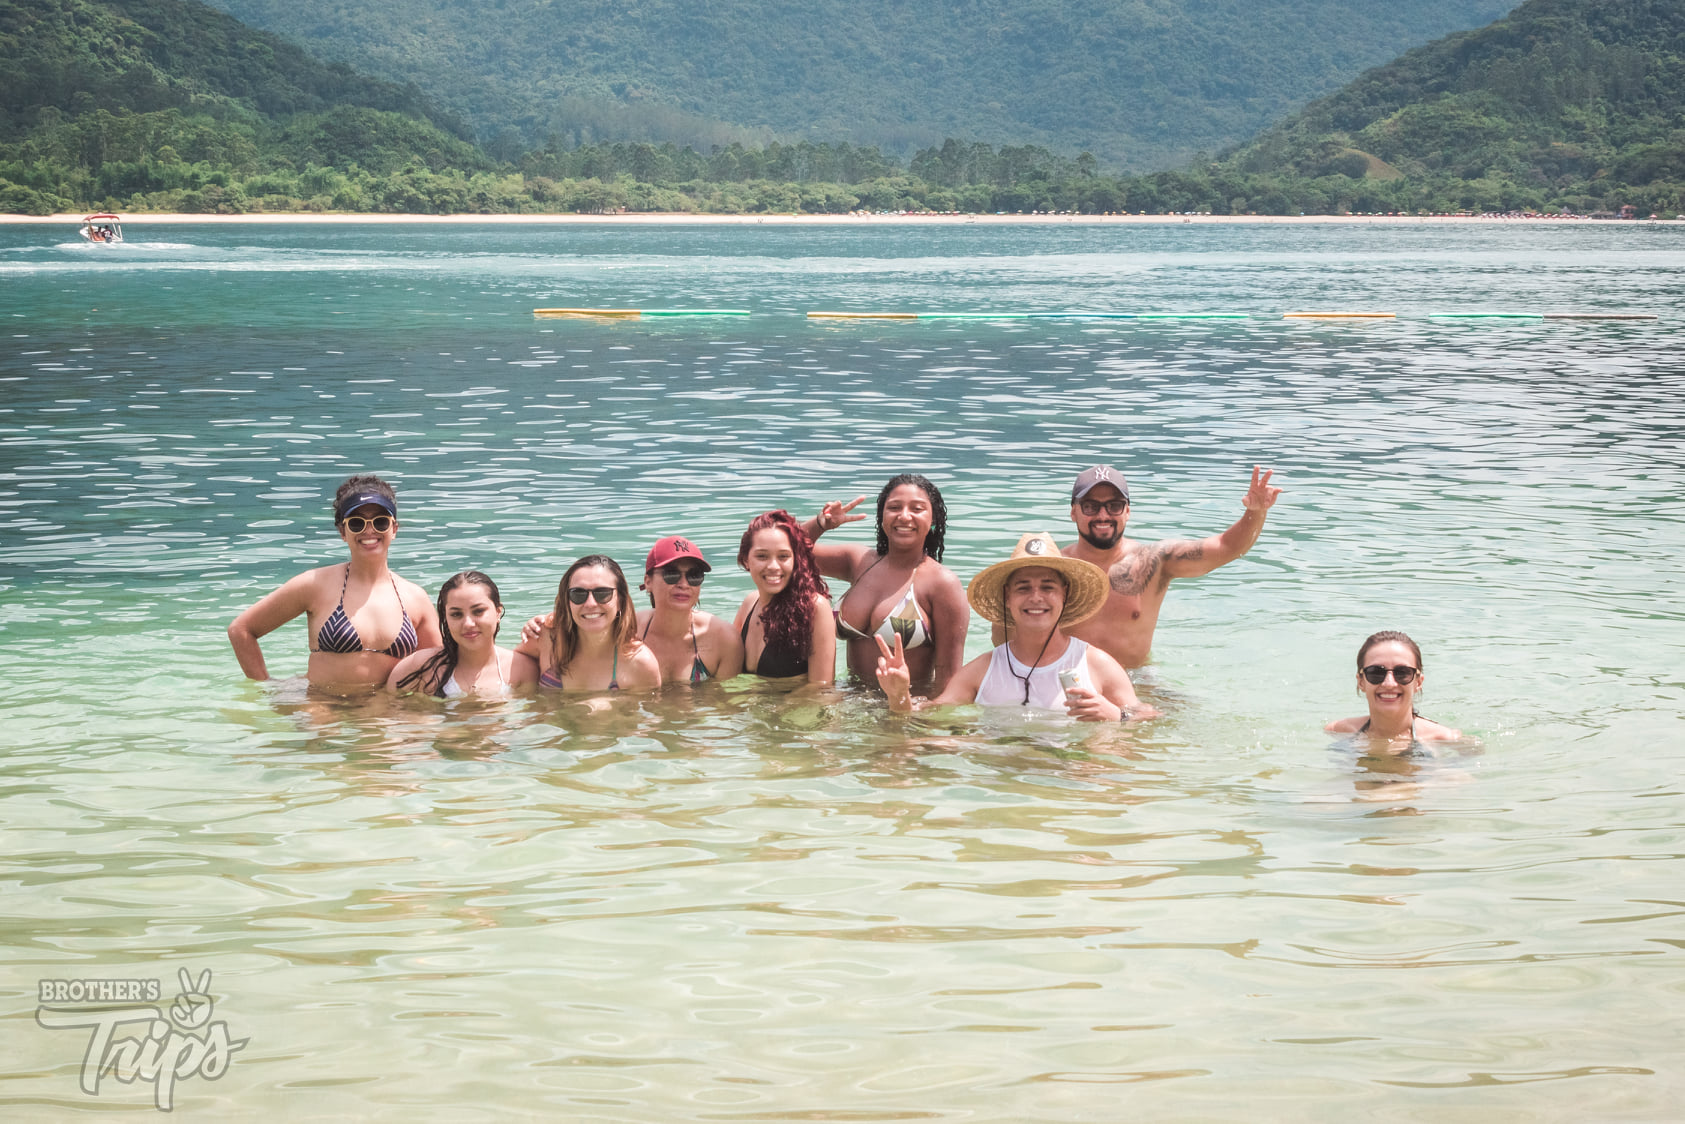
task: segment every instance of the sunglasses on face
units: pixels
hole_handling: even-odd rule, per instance
[[[374,517],[348,516],[342,520],[342,525],[353,535],[361,534],[367,528],[371,528],[377,533],[383,534],[390,530],[394,523],[393,517],[386,515],[379,515]]]
[[[670,586],[677,585],[682,580],[694,587],[700,587],[705,579],[705,571],[697,567],[684,568],[669,566],[664,566],[657,571],[663,582]]]
[[[1398,686],[1408,685],[1415,679],[1419,669],[1406,665],[1398,665],[1390,668],[1380,665],[1370,665],[1363,668],[1361,673],[1366,681],[1374,686],[1384,682],[1390,672]]]
[[[607,604],[615,597],[616,591],[614,587],[597,587],[593,588],[577,587],[570,587],[567,593],[568,600],[574,605],[584,605],[589,598],[594,598],[598,604]]]
[[[1086,516],[1094,516],[1099,514],[1102,509],[1107,513],[1114,516],[1122,514],[1128,507],[1128,501],[1120,499],[1105,501],[1083,500],[1079,501],[1079,509]]]

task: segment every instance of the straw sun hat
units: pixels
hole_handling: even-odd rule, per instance
[[[1063,628],[1087,619],[1099,611],[1109,591],[1108,581],[1104,571],[1092,563],[1062,556],[1051,534],[1044,532],[1023,535],[1008,560],[991,565],[976,574],[967,587],[967,597],[972,608],[989,621],[999,624],[1005,622],[1004,589],[1013,571],[1030,566],[1043,567],[1057,571],[1065,578],[1068,587],[1066,600],[1058,625]]]

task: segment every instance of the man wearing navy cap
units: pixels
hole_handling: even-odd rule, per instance
[[[1079,474],[1071,490],[1071,514],[1079,539],[1062,550],[1063,555],[1091,562],[1107,573],[1110,591],[1099,613],[1067,630],[1068,634],[1100,647],[1129,669],[1147,663],[1159,613],[1172,579],[1201,576],[1243,555],[1253,546],[1281,489],[1268,484],[1273,473],[1254,466],[1250,487],[1243,499],[1244,515],[1226,531],[1204,539],[1169,539],[1143,543],[1123,537],[1131,503],[1125,476],[1109,465],[1096,465]]]

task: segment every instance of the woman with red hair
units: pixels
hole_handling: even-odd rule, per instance
[[[744,672],[767,678],[805,677],[808,683],[828,685],[835,681],[836,627],[826,585],[815,562],[810,538],[787,512],[780,510],[761,514],[751,521],[741,540],[738,561],[754,582],[756,591],[744,597],[735,621],[744,645]]]

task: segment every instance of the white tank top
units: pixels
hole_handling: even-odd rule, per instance
[[[989,665],[976,697],[977,704],[993,706],[1025,706],[1025,676],[1028,676],[1029,698],[1027,705],[1047,709],[1065,710],[1064,689],[1058,678],[1060,670],[1078,669],[1081,685],[1093,687],[1085,663],[1088,646],[1083,640],[1070,638],[1066,651],[1054,663],[1031,669],[1013,657],[1007,644],[1003,644],[993,650]]]

